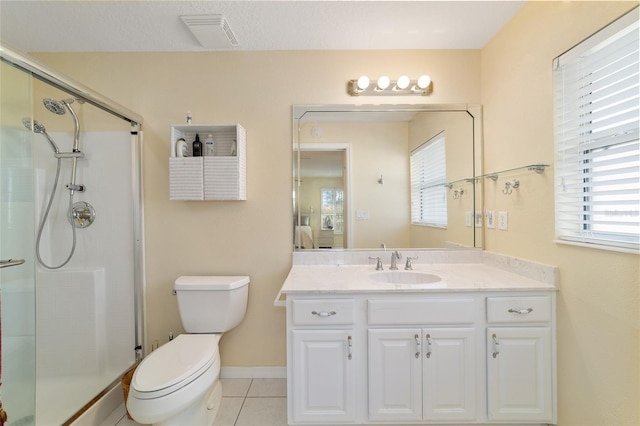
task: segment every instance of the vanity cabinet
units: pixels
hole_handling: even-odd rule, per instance
[[[171,200],[246,200],[246,130],[240,125],[212,125],[171,125],[171,156],[169,160],[169,194]],[[214,155],[209,155],[193,157],[192,143],[195,139],[197,133],[203,145],[202,150],[206,154],[205,140],[210,133],[214,137]],[[188,148],[186,157],[176,157],[176,145],[179,138],[185,139]]]
[[[501,292],[497,291],[457,292],[433,291],[421,293],[350,293],[346,295],[332,294],[333,298],[321,292],[287,295],[288,371],[288,411],[290,425],[317,424],[552,424],[556,422],[555,343],[555,293],[540,291]]]
[[[487,297],[487,342],[487,379],[488,419],[496,421],[506,421],[553,422],[554,383],[551,314],[552,307],[551,298],[547,296],[533,297]]]
[[[420,420],[431,421],[474,420],[476,391],[475,386],[475,330],[471,328],[448,328],[404,329],[370,329],[368,341],[369,345],[369,419],[375,421],[403,421]]]
[[[288,387],[289,418],[296,424],[315,423],[353,423],[356,418],[356,377],[355,354],[363,352],[360,344],[354,337],[354,312],[352,300],[296,300],[291,306],[292,326],[288,334],[290,340],[288,354],[289,379]]]

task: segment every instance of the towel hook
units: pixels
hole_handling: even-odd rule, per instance
[[[503,190],[502,189],[502,193],[506,195],[510,195],[513,191],[513,189],[515,189],[519,188],[520,183],[518,179],[514,179],[514,180],[505,182],[505,186]]]

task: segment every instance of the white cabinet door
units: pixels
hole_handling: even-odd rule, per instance
[[[552,407],[553,395],[552,376],[551,331],[549,327],[495,327],[487,329],[488,383],[488,420],[505,421],[529,421],[552,422]]]
[[[352,353],[358,349],[353,340],[353,330],[292,330],[291,334],[292,342],[292,352],[293,394],[288,396],[294,423],[314,422],[331,423],[354,422],[356,418],[355,379],[355,369]]]
[[[369,411],[369,419],[379,421],[405,421],[422,419],[422,381],[421,372],[422,352],[421,329],[370,329],[368,333]]]
[[[423,408],[424,420],[435,421],[466,420],[470,421],[476,419],[476,371],[475,332],[475,328],[431,328],[423,330],[424,341],[423,368]]]

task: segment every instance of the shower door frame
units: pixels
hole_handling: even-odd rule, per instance
[[[5,45],[0,40],[0,60],[31,74],[35,78],[64,91],[112,115],[127,121],[131,124],[131,131],[132,139],[137,139],[136,149],[132,149],[132,193],[134,197],[133,225],[134,231],[134,312],[135,322],[134,326],[135,342],[136,362],[140,360],[146,351],[145,336],[146,332],[145,309],[145,282],[143,204],[142,155],[143,146],[142,129],[143,117],[136,113],[87,87],[52,69],[21,52]],[[81,407],[82,411],[87,407]]]

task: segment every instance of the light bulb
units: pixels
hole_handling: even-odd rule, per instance
[[[389,77],[385,76],[382,76],[378,79],[377,84],[377,90],[384,90],[388,88],[390,84],[390,80]]]
[[[423,75],[421,76],[420,76],[417,82],[417,86],[418,88],[423,90],[427,88],[430,85],[431,81],[430,77],[427,75]]]
[[[368,77],[366,76],[362,76],[358,78],[357,82],[357,86],[358,90],[365,90],[369,87],[370,81]]]
[[[410,79],[408,76],[404,75],[403,75],[398,78],[396,85],[398,89],[402,90],[406,89],[409,85],[410,83]]]

